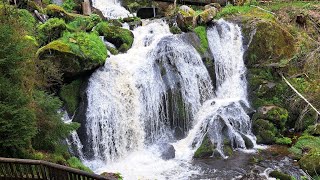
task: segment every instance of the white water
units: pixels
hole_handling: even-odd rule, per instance
[[[214,144],[218,152],[224,157],[223,148],[225,139],[229,140],[230,144],[234,149],[241,148],[246,148],[243,136],[253,140],[250,130],[250,120],[243,107],[248,106],[245,74],[246,70],[243,61],[243,54],[242,39],[240,27],[222,20],[218,21],[214,27],[208,29],[207,33],[210,47],[215,59],[217,89],[214,94],[209,74],[196,50],[190,45],[170,33],[168,25],[159,20],[137,28],[133,32],[135,37],[133,47],[125,54],[109,57],[104,67],[96,71],[90,79],[87,91],[88,105],[86,116],[87,140],[83,148],[77,136],[73,134],[74,143],[82,157],[85,153],[84,163],[97,173],[108,172],[119,172],[127,179],[188,179],[194,174],[201,174],[202,169],[191,164],[193,154],[200,145],[206,134]],[[126,17],[129,13],[120,5],[119,1],[107,0],[93,0],[93,6],[101,10],[107,18],[115,18]],[[161,155],[161,146],[168,143],[174,145],[176,158],[169,160],[162,160]],[[183,140],[175,140],[176,129],[186,134]],[[88,149],[83,153],[80,149]]]
[[[130,12],[125,9],[125,8],[121,6],[121,2],[118,0],[92,0],[92,6],[98,9],[102,12],[104,16],[110,19],[115,19],[128,17],[130,16]]]

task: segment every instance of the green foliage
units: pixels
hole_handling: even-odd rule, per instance
[[[276,138],[275,142],[276,144],[285,145],[291,145],[292,143],[292,142],[291,138],[285,137],[281,137],[283,138]]]
[[[38,131],[32,142],[33,146],[36,150],[45,150],[50,152],[55,152],[57,146],[61,145],[60,140],[67,137],[67,136],[71,131],[76,130],[80,125],[76,123],[69,124],[65,124],[61,119],[62,116],[56,112],[61,108],[62,103],[59,98],[49,95],[42,91],[35,91],[34,96],[35,101],[37,106],[36,110],[37,122]]]
[[[67,25],[69,26],[67,26],[70,31],[91,31],[95,25],[96,26],[98,23],[102,22],[102,20],[99,15],[93,14],[92,14],[88,17],[78,17],[76,18]]]
[[[17,11],[18,13],[19,20],[21,24],[24,28],[24,29],[28,31],[31,36],[34,33],[36,22],[35,18],[34,18],[30,12],[24,9],[20,9]]]
[[[61,99],[65,102],[66,107],[69,114],[74,114],[79,104],[80,98],[80,89],[82,82],[80,79],[74,81],[69,84],[63,86],[60,91],[60,95]]]
[[[317,175],[320,174],[320,147],[312,149],[298,161],[300,162],[299,163],[300,167],[304,170],[309,174],[313,176],[313,175]]]
[[[126,29],[121,28],[116,26],[111,25],[106,22],[102,22],[98,24],[95,29],[99,34],[100,35],[104,36],[106,40],[112,43],[122,52],[124,52],[131,48],[133,41],[133,36],[132,32]],[[123,46],[122,47],[122,48],[119,47]]]
[[[199,26],[195,28],[194,31],[198,36],[200,38],[201,46],[200,53],[202,53],[203,54],[208,48],[209,47],[208,42],[206,30],[206,27],[204,26]]]
[[[0,137],[1,135],[0,144],[0,156],[9,156],[24,157],[30,147],[31,139],[36,132],[35,121],[35,115],[32,106],[31,88],[33,79],[34,79],[32,70],[33,64],[30,60],[33,58],[34,46],[23,39],[27,32],[20,28],[23,24],[20,20],[15,17],[17,10],[10,7],[10,10],[6,16],[0,16]]]
[[[79,169],[90,173],[93,173],[92,170],[91,170],[82,163],[79,159],[75,157],[71,157],[71,158],[67,160],[68,165],[73,168]]]
[[[65,29],[66,31],[66,24],[64,20],[63,19],[55,18],[51,18],[43,24],[40,24],[38,27],[38,34],[39,32],[38,39],[40,40],[41,44],[45,44],[57,39],[62,36],[62,33]]]
[[[252,11],[252,7],[248,6],[234,6],[231,4],[229,4],[223,8],[222,9],[220,12],[218,12],[217,16],[214,18],[219,19],[225,17],[229,15],[232,15],[242,13],[248,13],[251,9]]]
[[[64,0],[63,4],[62,5],[62,6],[66,11],[71,12],[72,12],[77,5],[74,1],[75,0]]]

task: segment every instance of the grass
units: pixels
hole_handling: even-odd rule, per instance
[[[195,28],[194,31],[198,36],[200,38],[201,48],[199,51],[203,54],[208,48],[209,47],[208,42],[206,30],[206,27],[204,26],[199,26]]]
[[[67,160],[68,165],[73,168],[79,169],[90,173],[93,173],[92,170],[85,166],[79,159],[75,157],[71,157],[71,158]]]

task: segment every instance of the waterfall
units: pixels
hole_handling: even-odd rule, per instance
[[[126,18],[126,17],[130,16],[130,12],[123,7],[121,6],[121,2],[118,0],[92,0],[92,6],[98,9],[102,12],[104,16],[110,19]]]
[[[167,24],[161,20],[135,29],[133,32],[135,36],[133,47],[125,54],[110,57],[104,67],[93,74],[89,82],[87,93],[88,97],[87,122],[86,126],[89,139],[87,144],[93,152],[93,159],[98,159],[108,162],[112,162],[120,158],[127,156],[130,152],[142,149],[146,146],[156,143],[170,142],[174,137],[174,128],[181,129],[181,132],[186,132],[192,125],[194,117],[202,103],[213,96],[213,89],[209,74],[202,62],[201,58],[195,49],[178,38],[171,35]]]

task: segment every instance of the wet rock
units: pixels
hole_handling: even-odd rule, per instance
[[[144,7],[139,9],[138,9],[137,13],[137,17],[141,18],[142,19],[146,19],[156,17],[158,13],[158,8],[148,7]]]
[[[292,180],[291,176],[282,172],[278,171],[273,171],[268,175],[271,177],[273,177],[277,179],[284,180]]]
[[[215,148],[208,136],[209,135],[206,135],[203,140],[200,146],[196,151],[194,154],[194,158],[203,158],[212,156],[214,154],[214,150]],[[215,154],[219,156],[220,156],[220,153],[216,152]]]
[[[250,138],[249,139],[246,135],[242,134],[241,135],[242,137],[245,142],[246,148],[250,149],[254,147],[254,145]]]
[[[161,157],[162,159],[167,160],[175,158],[175,150],[173,145],[166,143],[160,145]]]

